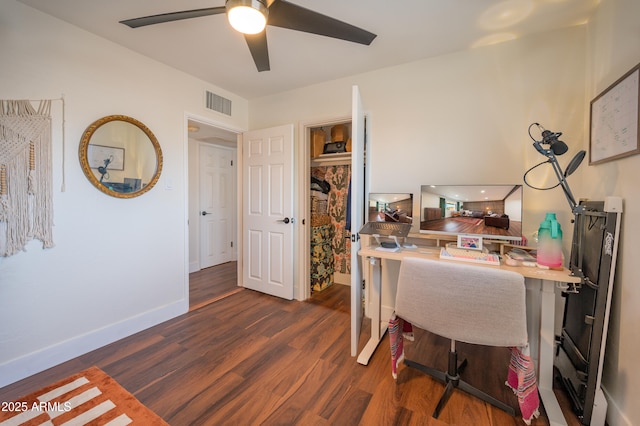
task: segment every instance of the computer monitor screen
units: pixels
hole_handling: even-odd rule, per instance
[[[387,222],[404,223],[413,224],[413,194],[405,193],[369,193],[369,202],[367,214],[367,222]]]
[[[522,241],[522,200],[523,190],[522,185],[515,184],[507,185],[474,185],[422,185],[420,197],[420,233],[427,233],[457,235],[474,235],[489,239]]]

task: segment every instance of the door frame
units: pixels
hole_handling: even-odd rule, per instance
[[[299,183],[298,198],[299,223],[302,229],[298,234],[298,248],[296,251],[299,257],[297,263],[300,265],[298,279],[299,285],[294,295],[298,300],[305,300],[311,297],[310,278],[310,263],[311,259],[309,247],[311,243],[310,238],[311,228],[310,223],[311,219],[310,204],[310,185],[304,185],[304,182],[310,182],[311,162],[310,154],[311,130],[313,128],[335,125],[353,121],[351,114],[338,117],[330,118],[322,120],[310,120],[299,123],[299,140],[302,142],[298,144],[298,170],[297,174]]]
[[[189,181],[189,136],[188,125],[189,121],[216,128],[236,134],[236,147],[234,148],[236,152],[236,171],[235,182],[237,193],[237,199],[236,206],[237,212],[241,212],[242,207],[241,192],[242,182],[240,174],[241,172],[241,157],[242,153],[241,140],[242,134],[246,129],[237,128],[208,117],[204,117],[190,112],[185,112],[183,122],[183,140],[184,174],[185,220],[184,224],[185,246],[185,294],[189,295],[190,254],[189,220],[190,216]],[[237,253],[241,253],[242,246],[240,229],[242,225],[241,218],[236,221],[236,231],[235,240],[237,243],[235,248]],[[238,282],[241,283],[242,272],[241,269],[241,256],[238,255]],[[200,260],[198,255],[198,264]]]

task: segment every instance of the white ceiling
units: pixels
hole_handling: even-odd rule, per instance
[[[198,141],[203,142],[230,147],[237,147],[237,134],[233,132],[220,128],[208,125],[204,123],[197,122],[193,120],[188,120],[188,134],[190,139],[194,139]]]
[[[515,185],[427,185],[421,186],[421,192],[431,193],[440,196],[444,196],[447,200],[476,202],[481,201],[493,201],[502,200],[513,191]]]
[[[299,5],[363,28],[378,35],[370,47],[330,38],[268,26],[267,31],[271,71],[258,73],[243,37],[232,29],[223,14],[132,29],[119,23],[120,20],[175,11],[222,6],[225,0],[18,0],[25,4],[138,52],[245,98],[250,99],[390,66],[480,46],[496,41],[516,38],[531,34],[585,23],[599,0],[347,0],[289,0]]]

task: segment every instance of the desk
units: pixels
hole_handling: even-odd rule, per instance
[[[539,312],[540,324],[538,336],[530,336],[530,340],[536,339],[538,351],[538,384],[539,392],[551,425],[566,425],[566,421],[553,392],[553,367],[555,336],[555,283],[579,283],[580,279],[571,275],[567,269],[561,270],[548,270],[532,267],[513,267],[505,265],[497,266],[473,263],[466,263],[483,267],[496,268],[516,272],[526,277],[527,286],[538,284],[541,292],[537,308]],[[361,257],[370,259],[370,295],[371,337],[357,358],[358,363],[366,365],[377,347],[387,329],[388,319],[381,320],[381,259],[401,261],[407,257],[420,257],[439,261],[439,247],[426,247],[417,249],[403,249],[397,252],[389,252],[377,250],[373,248],[362,248],[358,253]],[[458,261],[448,261],[454,263]]]

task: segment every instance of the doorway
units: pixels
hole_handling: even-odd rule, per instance
[[[195,310],[228,296],[243,290],[243,288],[238,286],[237,261],[233,261],[206,268],[189,274],[189,311]]]
[[[305,201],[305,215],[309,220],[309,234],[305,243],[304,279],[308,297],[313,297],[332,285],[351,285],[351,233],[349,213],[352,158],[350,138],[351,132],[351,117],[344,117],[326,121],[305,123],[302,132],[305,138],[306,149],[304,186],[301,192]],[[324,146],[330,143],[336,145],[345,144],[343,150],[333,153],[324,152]]]
[[[191,311],[239,290],[237,267],[238,228],[237,178],[237,132],[222,128],[202,120],[189,118],[187,122],[188,142],[188,194],[189,274],[189,301]]]

